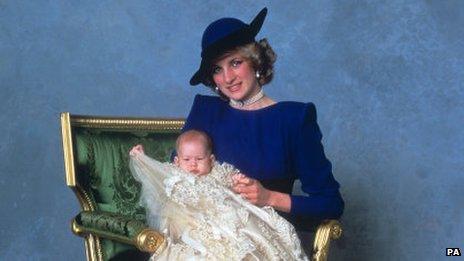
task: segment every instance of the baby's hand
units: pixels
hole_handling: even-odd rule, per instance
[[[129,154],[130,156],[134,156],[142,154],[144,154],[144,149],[142,145],[140,144],[139,144],[135,146],[130,150]]]

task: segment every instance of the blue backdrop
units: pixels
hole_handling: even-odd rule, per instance
[[[270,11],[259,36],[268,38],[278,55],[275,80],[266,88],[267,94],[277,100],[313,101],[317,107],[327,155],[332,161],[346,204],[343,220],[345,235],[333,245],[331,260],[446,260],[445,247],[464,247],[464,157],[464,120],[464,1],[361,1],[242,1],[231,3],[224,1],[24,1],[2,0],[0,4],[0,230],[0,260],[85,260],[83,240],[73,235],[69,227],[70,219],[80,210],[75,196],[65,185],[59,121],[59,113],[65,110],[75,114],[186,117],[195,93],[209,93],[204,87],[189,87],[188,80],[199,64],[200,40],[203,29],[210,21],[225,16],[233,16],[249,22],[262,7],[267,6]]]

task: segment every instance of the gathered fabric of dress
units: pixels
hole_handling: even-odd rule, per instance
[[[226,163],[215,163],[210,174],[202,176],[196,176],[186,172],[171,163],[162,163],[142,154],[131,154],[130,166],[131,171],[136,180],[142,184],[141,201],[147,211],[147,219],[150,226],[164,234],[167,241],[165,248],[152,256],[150,260],[309,260],[302,250],[301,245],[293,226],[275,212],[273,208],[267,207],[260,208],[253,205],[231,190],[232,182],[232,175],[240,172],[231,165]]]

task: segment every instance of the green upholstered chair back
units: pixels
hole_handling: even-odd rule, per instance
[[[177,137],[183,125],[183,121],[176,119],[148,119],[74,116],[64,112],[61,116],[67,185],[74,190],[83,210],[92,211],[102,211],[120,214],[138,220],[145,221],[145,211],[139,204],[140,185],[133,178],[129,169],[129,151],[135,144],[143,144],[146,154],[161,161],[169,161]],[[89,260],[109,260],[118,253],[135,247],[118,242],[89,235],[86,239],[86,252]]]

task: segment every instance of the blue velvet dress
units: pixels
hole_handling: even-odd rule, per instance
[[[332,175],[332,167],[330,162],[326,157],[321,143],[322,135],[316,120],[316,112],[314,104],[310,103],[290,102],[280,102],[262,109],[250,111],[234,109],[218,97],[197,95],[195,99],[183,130],[197,129],[206,132],[212,139],[214,146],[213,151],[218,161],[230,163],[247,175],[258,180],[268,189],[285,193],[291,194],[294,181],[298,178],[302,184],[302,190],[309,195],[299,196],[291,195],[291,215],[322,219],[340,217],[343,211],[344,203],[339,192],[339,185]]]

